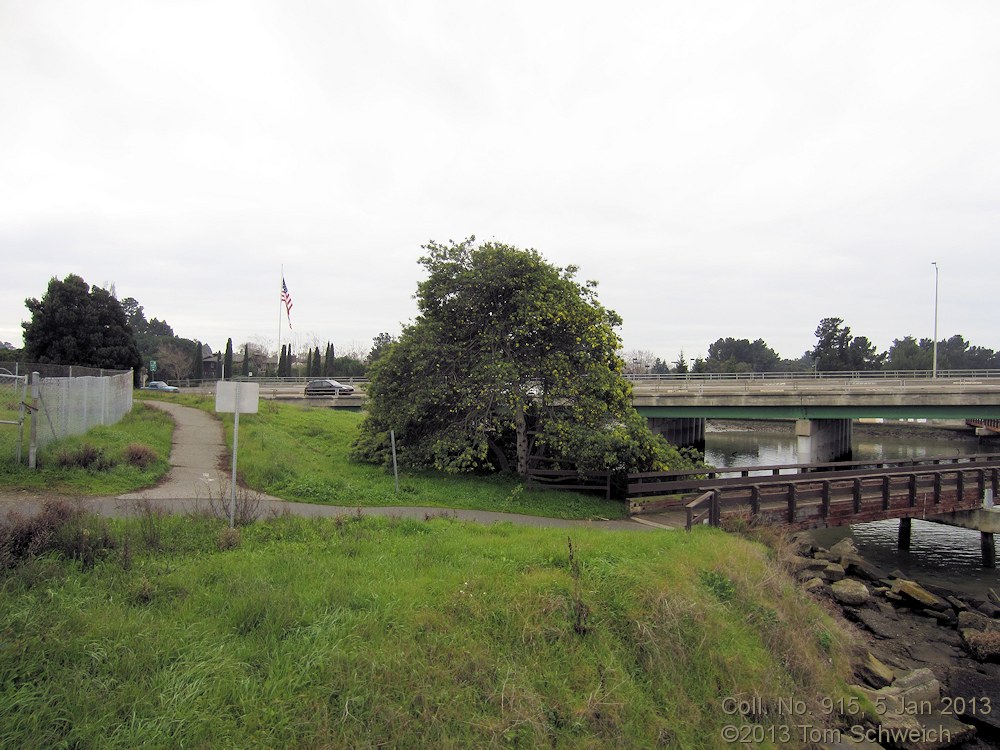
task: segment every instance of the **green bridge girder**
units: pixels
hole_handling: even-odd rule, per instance
[[[1000,405],[983,405],[969,406],[917,404],[903,406],[899,405],[867,406],[853,405],[735,405],[635,406],[639,414],[645,417],[729,419],[739,420],[768,419],[848,419],[871,418],[901,419],[1000,419]]]

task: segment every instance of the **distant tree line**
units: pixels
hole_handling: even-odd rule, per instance
[[[709,346],[707,356],[688,363],[682,350],[674,362],[668,363],[644,350],[625,353],[626,371],[633,374],[779,372],[816,371],[865,371],[884,370],[895,371],[932,370],[934,344],[933,339],[908,336],[895,339],[887,351],[880,352],[866,336],[855,336],[841,317],[829,317],[821,320],[815,331],[816,345],[797,359],[784,359],[761,339],[719,338]],[[974,346],[960,335],[954,335],[949,338],[939,340],[937,348],[937,366],[939,370],[967,370],[1000,369],[1000,352],[981,346]]]

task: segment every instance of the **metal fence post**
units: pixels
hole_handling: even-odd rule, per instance
[[[40,379],[40,374],[37,372],[32,372],[31,379],[31,402],[29,434],[29,446],[28,465],[30,469],[36,469],[37,438],[39,411]]]

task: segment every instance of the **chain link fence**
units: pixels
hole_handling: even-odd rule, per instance
[[[133,403],[133,384],[131,371],[115,375],[71,377],[40,377],[39,400],[39,423],[36,428],[36,448],[41,448],[54,440],[87,432],[93,426],[115,424],[131,410]]]
[[[14,374],[0,367],[0,459],[6,460],[8,457],[20,464],[24,440],[24,425],[26,417],[27,376]]]
[[[0,362],[0,428],[11,427],[0,431],[0,460],[14,459],[20,464],[24,442],[24,424],[29,421],[28,465],[34,467],[37,450],[59,439],[85,433],[94,426],[114,424],[123,418],[133,407],[133,371],[110,370],[97,368],[31,363]]]

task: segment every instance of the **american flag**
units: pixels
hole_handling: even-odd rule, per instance
[[[282,278],[281,293],[281,300],[284,304],[286,308],[286,314],[288,317],[289,328],[291,328],[290,317],[290,312],[293,306],[292,300],[286,284],[284,278]]]

